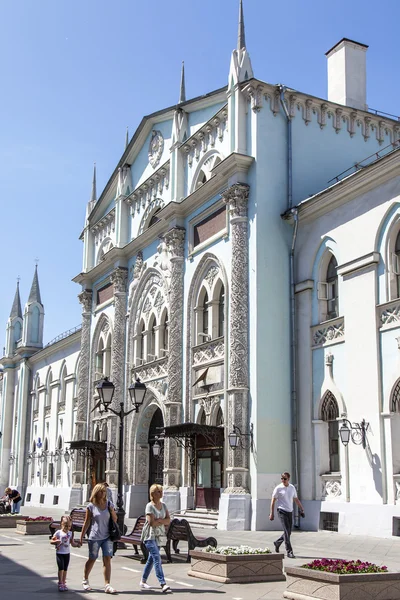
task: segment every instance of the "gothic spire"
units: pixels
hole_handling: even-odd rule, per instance
[[[93,178],[92,185],[92,189],[90,201],[92,204],[92,208],[94,205],[97,201],[96,181],[96,163],[94,163]]]
[[[129,144],[129,129],[127,126],[126,130],[125,145],[125,150],[126,150]]]
[[[244,1],[240,0],[239,11],[239,16],[238,37],[237,48],[238,52],[246,48],[245,35],[244,15],[243,14],[243,2]]]
[[[10,315],[10,318],[19,317],[17,318],[22,318],[22,313],[20,296],[19,289],[19,278],[17,281],[17,286],[13,303]]]
[[[38,277],[37,268],[37,264],[35,267],[35,271],[31,288],[28,300],[28,304],[38,302],[36,303],[42,304],[41,300],[39,284]]]
[[[180,92],[179,104],[185,102],[186,100],[185,80],[185,76],[184,61],[182,61],[181,79]]]

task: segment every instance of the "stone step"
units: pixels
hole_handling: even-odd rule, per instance
[[[184,510],[174,513],[173,517],[186,519],[192,527],[196,528],[213,529],[217,529],[218,519],[218,511],[210,511],[199,509],[197,510]]]

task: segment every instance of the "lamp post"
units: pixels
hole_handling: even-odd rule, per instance
[[[143,403],[147,389],[145,384],[138,379],[130,385],[128,389],[130,398],[133,405],[132,409],[125,411],[123,399],[120,403],[120,410],[117,411],[110,407],[112,401],[115,389],[114,384],[105,377],[97,384],[96,389],[99,395],[99,401],[97,406],[99,409],[100,413],[111,411],[114,414],[119,417],[120,421],[119,432],[119,441],[118,458],[119,462],[118,475],[117,517],[120,530],[123,535],[124,531],[124,518],[125,516],[123,496],[123,474],[124,470],[123,466],[124,438],[124,418],[134,411],[138,412]]]
[[[242,433],[241,429],[237,426],[233,424],[233,429],[228,435],[228,442],[231,449],[235,450],[239,446],[245,449],[250,448],[251,452],[253,452],[253,425],[251,422],[250,427],[250,433]]]

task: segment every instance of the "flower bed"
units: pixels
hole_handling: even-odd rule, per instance
[[[280,581],[285,580],[282,568],[283,554],[272,554],[268,548],[258,548],[254,549],[247,546],[234,547],[230,546],[215,548],[208,546],[202,551],[189,551],[192,560],[190,569],[188,573],[191,576],[223,583],[246,583],[268,581]]]
[[[389,573],[386,566],[380,566],[360,560],[326,559],[318,559],[299,567],[286,567],[287,587],[284,593],[284,597],[293,600],[341,600],[346,597],[352,600],[381,600],[400,600],[400,573],[396,572]]]
[[[16,532],[22,535],[40,535],[49,534],[49,524],[53,521],[52,517],[38,517],[34,518],[28,517],[23,520],[17,520],[16,525]]]
[[[16,523],[18,520],[22,520],[26,518],[25,517],[18,514],[16,515],[7,514],[3,515],[0,515],[0,528],[14,528],[16,527]]]

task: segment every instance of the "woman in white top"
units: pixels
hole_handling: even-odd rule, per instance
[[[86,511],[85,521],[81,533],[81,544],[87,531],[90,526],[90,532],[88,536],[89,557],[84,568],[84,576],[82,584],[84,590],[88,592],[92,590],[88,580],[89,575],[96,561],[101,547],[103,559],[103,571],[105,583],[105,592],[109,594],[114,594],[118,592],[110,585],[111,569],[111,559],[113,555],[113,544],[110,539],[109,534],[109,526],[110,518],[117,523],[117,516],[115,512],[113,504],[107,501],[107,487],[103,484],[97,484],[93,489]]]
[[[146,522],[142,531],[142,539],[148,551],[148,556],[140,584],[141,589],[150,589],[147,580],[154,565],[156,576],[161,586],[162,592],[166,593],[171,591],[170,586],[166,585],[159,549],[160,547],[166,544],[166,535],[165,526],[170,525],[170,516],[167,507],[161,500],[163,492],[162,486],[154,483],[150,488],[150,501],[146,506]]]

